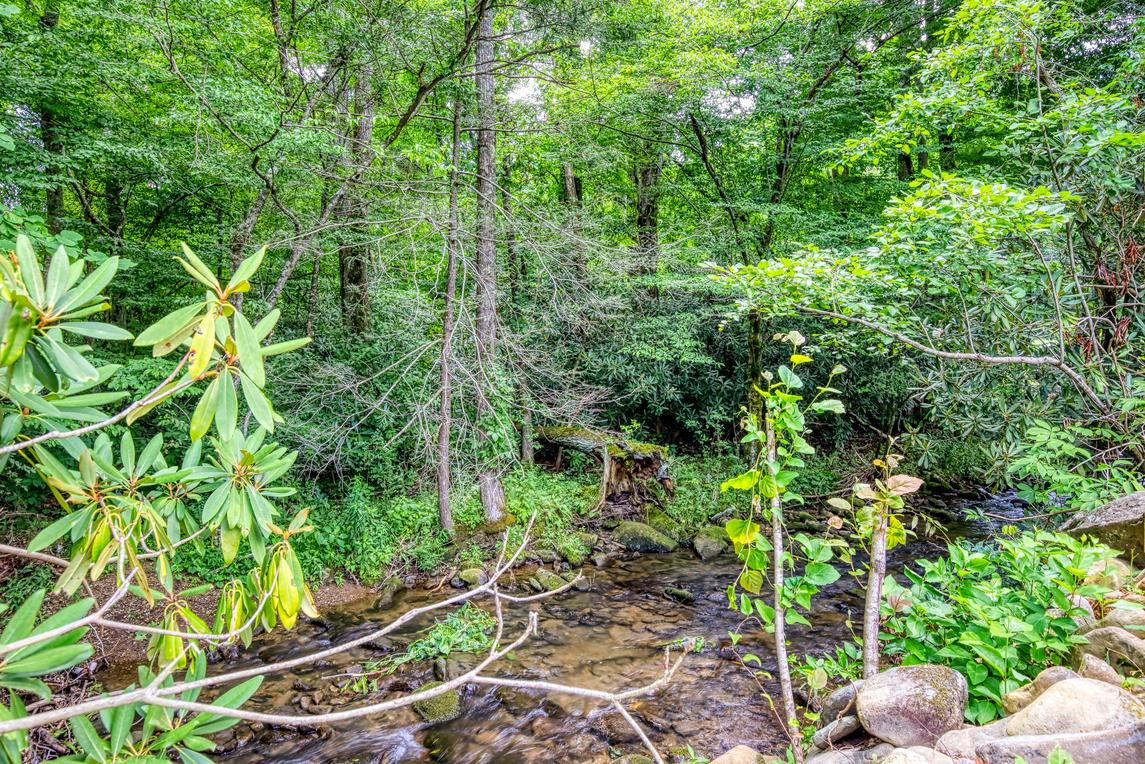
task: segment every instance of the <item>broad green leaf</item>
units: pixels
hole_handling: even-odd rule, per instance
[[[235,313],[233,318],[235,329],[235,338],[239,359],[243,370],[249,379],[260,389],[265,387],[265,371],[261,349],[253,329],[242,313]]]
[[[760,526],[750,520],[732,519],[725,524],[725,530],[730,540],[735,544],[740,545],[744,545],[752,543],[759,534],[760,530]]]
[[[187,336],[193,328],[199,322],[199,318],[206,303],[200,302],[171,312],[146,329],[137,336],[133,344],[142,347],[151,346],[178,336]]]
[[[109,324],[98,322],[65,322],[58,325],[61,330],[82,336],[103,340],[115,341],[132,339],[133,335],[125,329]]]
[[[190,436],[192,441],[197,441],[208,431],[217,413],[217,400],[219,387],[222,377],[215,377],[207,387],[199,401],[192,415],[190,423]]]

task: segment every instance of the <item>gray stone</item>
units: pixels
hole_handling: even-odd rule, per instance
[[[1007,719],[1000,719],[982,726],[970,726],[944,734],[938,741],[935,747],[937,751],[945,754],[955,759],[973,759],[978,746],[1006,736]]]
[[[1062,525],[1062,529],[1075,536],[1088,535],[1120,551],[1127,557],[1138,558],[1145,556],[1145,490],[1122,497],[1091,511],[1075,515]]]
[[[1027,706],[1047,689],[1058,682],[1077,677],[1076,673],[1066,667],[1054,666],[1043,670],[1033,681],[1003,696],[1002,705],[1006,714],[1011,715],[1016,713]]]
[[[534,577],[541,585],[545,591],[553,591],[569,584],[564,578],[544,568],[539,568],[534,572]]]
[[[1008,736],[1051,735],[1092,732],[1112,729],[1145,721],[1145,705],[1124,690],[1101,681],[1077,677],[1054,683],[1023,709],[1007,720],[1007,732]]]
[[[812,744],[817,747],[825,749],[831,745],[860,730],[862,726],[857,716],[853,715],[847,715],[834,720],[815,733],[812,738]]]
[[[895,747],[887,743],[880,743],[872,747],[860,748],[838,748],[814,754],[806,758],[805,764],[874,764],[879,762],[893,751]]]
[[[1122,676],[1109,664],[1103,660],[1089,653],[1083,653],[1078,668],[1078,672],[1081,677],[1097,680],[1120,687],[1122,683]]]
[[[458,576],[464,583],[470,587],[474,587],[482,585],[488,582],[488,577],[484,570],[480,568],[468,568],[460,571]]]
[[[1079,633],[1084,634],[1097,629],[1112,627],[1126,629],[1137,636],[1145,638],[1145,607],[1128,605],[1119,606],[1115,603],[1101,620],[1092,625],[1079,629]]]
[[[705,526],[693,538],[692,543],[694,550],[701,560],[707,560],[723,554],[728,548],[727,534],[723,528],[716,526]]]
[[[1112,730],[1086,733],[1007,737],[980,746],[976,752],[978,764],[1014,764],[1020,757],[1030,764],[1046,764],[1051,753],[1057,748],[1071,755],[1076,764],[1141,764],[1145,759],[1145,721]]]
[[[1145,640],[1120,627],[1104,627],[1092,631],[1084,635],[1088,643],[1075,646],[1075,655],[1079,664],[1081,655],[1088,654],[1101,658],[1120,671],[1132,672],[1145,666]]]
[[[866,680],[856,695],[856,707],[859,718],[868,733],[897,747],[908,747],[918,745],[933,746],[944,733],[961,727],[967,700],[968,689],[965,677],[949,667],[927,664],[892,668]]]
[[[621,546],[630,551],[652,553],[661,553],[674,551],[677,547],[677,543],[674,539],[646,524],[631,521],[621,522],[614,532],[614,538]]]
[[[865,680],[857,680],[840,687],[827,696],[820,707],[820,718],[823,723],[829,723],[844,715],[853,713],[856,693],[863,684]]]
[[[385,609],[391,606],[397,593],[403,591],[406,587],[402,579],[395,576],[391,576],[384,581],[379,588],[378,592],[378,596],[374,604],[374,609]]]
[[[953,760],[949,757],[930,748],[922,746],[915,746],[907,748],[897,748],[879,763],[882,764],[952,764]]]
[[[738,745],[712,761],[711,764],[759,764],[765,759],[762,755],[750,747],[743,745]]]
[[[1110,559],[1094,563],[1088,570],[1083,583],[1100,585],[1114,591],[1120,590],[1124,584],[1132,579],[1132,572],[1129,566],[1124,561],[1117,559]]]
[[[461,696],[456,690],[450,690],[436,696],[413,703],[414,710],[428,723],[434,724],[458,718],[461,714]],[[441,684],[441,682],[429,682],[417,688],[416,692],[432,688]]]

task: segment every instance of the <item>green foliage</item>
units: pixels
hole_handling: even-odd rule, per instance
[[[907,664],[937,663],[955,668],[966,676],[970,690],[967,719],[983,724],[1001,715],[1001,696],[1029,682],[1044,668],[1068,661],[1072,648],[1085,639],[1073,634],[1077,626],[1072,617],[1085,612],[1070,600],[1070,595],[1099,598],[1108,590],[1083,583],[1090,566],[1117,554],[1108,548],[1054,533],[1033,532],[1001,538],[989,548],[977,548],[968,543],[948,545],[948,557],[935,560],[921,560],[904,572],[909,583],[904,587],[888,577],[884,591],[882,638],[886,655]]]

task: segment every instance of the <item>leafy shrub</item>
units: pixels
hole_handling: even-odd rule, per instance
[[[976,548],[967,542],[949,545],[947,558],[916,561],[917,569],[903,571],[910,584],[904,588],[888,576],[885,588],[883,637],[885,655],[898,657],[903,664],[939,663],[960,671],[968,679],[970,699],[966,716],[972,722],[985,723],[1001,715],[1001,697],[1033,679],[1042,669],[1066,661],[1074,645],[1085,641],[1074,633],[1076,625],[1071,616],[1084,612],[1069,601],[1070,594],[1099,598],[1107,590],[1096,585],[1083,585],[1086,572],[1096,563],[1116,556],[1110,548],[1045,531],[1002,538],[989,548]]]

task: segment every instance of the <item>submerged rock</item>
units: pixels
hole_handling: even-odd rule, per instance
[[[695,595],[692,593],[684,589],[673,587],[669,587],[664,590],[665,595],[679,602],[690,604],[695,601]]]
[[[716,526],[705,526],[693,538],[692,544],[695,551],[701,560],[707,560],[725,553],[728,547],[727,534],[723,528]]]
[[[1097,680],[1075,677],[1053,684],[1029,704],[1008,720],[1006,729],[1009,736],[1052,735],[1093,732],[1112,729],[1145,721],[1145,705],[1120,688]]]
[[[433,724],[452,720],[458,718],[461,714],[461,696],[456,690],[449,690],[439,695],[413,703],[414,710],[427,722]],[[438,686],[443,683],[434,681],[419,686],[415,692],[419,692]]]
[[[1145,490],[1115,500],[1087,513],[1079,513],[1062,525],[1062,529],[1075,536],[1088,535],[1120,551],[1126,556],[1133,558],[1141,558],[1145,553]]]
[[[864,728],[872,735],[898,747],[933,746],[943,734],[961,727],[967,700],[968,690],[966,680],[959,672],[944,666],[925,664],[892,668],[866,680],[856,695],[857,714]]]
[[[632,521],[626,521],[618,525],[614,532],[614,538],[621,546],[630,551],[650,553],[664,553],[674,551],[677,547],[677,542],[672,538],[646,524]]]

